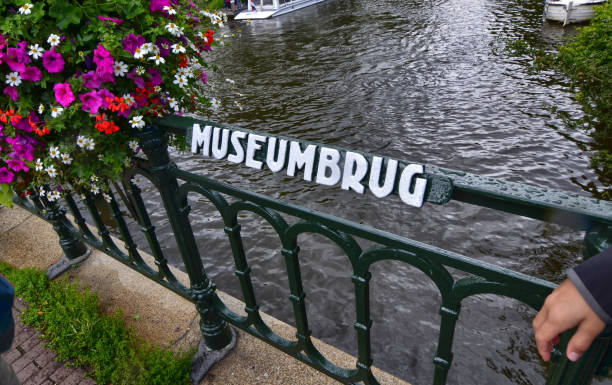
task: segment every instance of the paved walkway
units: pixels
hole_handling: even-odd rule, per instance
[[[69,367],[65,366],[65,363],[56,361],[57,354],[44,347],[44,342],[40,338],[40,334],[34,330],[26,328],[20,321],[19,314],[26,306],[16,299],[13,310],[13,316],[15,320],[15,336],[11,349],[1,355],[13,368],[22,385],[93,385],[97,384],[91,378],[85,377],[85,371],[81,369]]]

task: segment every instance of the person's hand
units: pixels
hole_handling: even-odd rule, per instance
[[[552,292],[546,299],[543,306],[532,322],[535,333],[535,337],[539,353],[545,362],[550,360],[552,346],[559,344],[559,334],[567,330],[577,326],[577,330],[568,343],[566,354],[569,360],[574,361],[578,360],[589,347],[593,341],[605,328],[605,324],[587,303],[570,279],[566,279],[563,283]]]

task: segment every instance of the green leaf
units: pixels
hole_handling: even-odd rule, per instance
[[[0,184],[0,204],[6,207],[11,208],[12,208],[13,203],[12,199],[13,195],[12,189],[11,189],[9,184],[5,183],[1,183],[3,184]]]
[[[126,19],[130,19],[135,17],[139,15],[145,11],[140,1],[133,1],[135,0],[127,2],[127,3],[122,9]]]
[[[49,15],[56,19],[58,28],[65,29],[68,25],[73,24],[79,24],[81,20],[82,16],[82,12],[80,8],[70,5],[66,0],[60,0],[50,7],[49,11]]]

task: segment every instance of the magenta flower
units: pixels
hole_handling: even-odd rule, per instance
[[[21,48],[8,48],[6,54],[3,58],[12,71],[21,72],[25,70],[27,63],[28,65],[31,61],[25,49],[20,47]]]
[[[159,48],[160,52],[160,56],[164,57],[164,58],[170,55],[170,42],[166,39],[162,37],[158,37],[156,41],[156,46]]]
[[[42,78],[42,74],[39,68],[38,68],[34,66],[29,66],[24,69],[24,71],[20,72],[20,75],[23,80],[31,81],[33,82],[37,82],[41,80]]]
[[[58,73],[62,71],[65,63],[60,53],[55,52],[55,47],[51,50],[46,51],[43,55],[43,65],[49,73]]]
[[[14,179],[15,174],[9,171],[6,167],[2,167],[1,169],[0,167],[0,183],[11,183]]]
[[[153,12],[162,11],[164,6],[170,6],[170,1],[168,0],[151,0],[150,7],[151,12]]]
[[[34,161],[34,144],[40,143],[33,139],[27,136],[24,136],[18,133],[14,138],[8,136],[5,140],[12,146],[13,152],[9,154],[12,158],[17,158],[29,161]]]
[[[160,72],[157,68],[153,68],[151,67],[148,69],[148,73],[150,77],[150,81],[154,87],[162,84],[163,82]]]
[[[22,170],[26,172],[30,171],[28,166],[27,166],[25,161],[21,160],[8,160],[7,163],[8,167],[13,170],[13,171],[18,172]]]
[[[110,21],[116,24],[116,25],[120,25],[125,20],[119,19],[103,16],[98,16],[98,20],[99,19],[103,21]]]
[[[112,61],[112,57],[109,51],[105,49],[103,45],[99,43],[96,49],[94,49],[94,56],[93,60],[95,64],[99,65],[106,60],[110,58]]]
[[[146,43],[146,39],[142,36],[137,36],[131,33],[126,37],[122,41],[123,48],[129,52],[133,55],[135,52],[137,48]]]
[[[103,105],[107,105],[106,99],[109,98],[113,99],[115,96],[108,90],[103,88],[98,91],[97,92],[98,97],[99,97],[102,99],[103,103]]]
[[[145,88],[145,84],[144,79],[135,72],[130,72],[129,74],[128,72],[127,78],[132,79],[138,88]]]
[[[200,77],[203,83],[206,84],[207,82],[207,75],[203,70]]]
[[[53,91],[54,89],[55,97],[57,102],[64,107],[68,107],[75,99],[74,95],[72,91],[69,83],[59,83],[54,86]]]
[[[6,47],[7,43],[6,43],[7,41],[6,36],[2,34],[0,34],[0,50],[2,50]]]
[[[9,86],[8,86],[4,88],[3,93],[11,98],[13,101],[17,101],[19,99],[19,95],[18,91],[15,87]]]
[[[100,78],[94,71],[90,71],[90,72],[83,74],[84,86],[91,89],[96,89],[100,88],[102,82]]]
[[[102,107],[104,101],[97,91],[92,91],[87,93],[79,95],[79,97],[82,103],[82,109],[85,111],[90,112],[94,114],[97,114],[100,107]]]

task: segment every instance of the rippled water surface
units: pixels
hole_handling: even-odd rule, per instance
[[[547,73],[530,74],[525,59],[512,57],[504,50],[506,38],[553,45],[571,31],[542,22],[543,1],[469,0],[400,1],[396,0],[331,0],[275,19],[233,25],[228,32],[236,34],[230,45],[214,52],[214,62],[218,67],[204,92],[221,100],[223,107],[209,117],[218,122],[420,162],[585,195],[579,185],[595,179],[581,143],[589,139],[567,129],[549,109],[553,104],[563,111],[579,111],[563,79]],[[396,198],[375,199],[370,193],[362,196],[267,172],[177,153],[175,159],[181,168],[305,206],[556,282],[562,279],[564,270],[578,261],[583,233],[465,204],[427,205],[420,209],[407,207]],[[400,263],[384,262],[373,267],[372,302],[374,364],[415,384],[431,384],[439,319],[439,295],[433,283],[415,269]],[[538,361],[529,325],[534,312],[514,300],[486,295],[465,300],[455,336],[453,365],[448,384],[544,384],[545,367]],[[310,326],[314,335],[355,355],[354,308],[350,266],[346,257],[324,237],[313,235],[300,238],[300,255]],[[264,310],[293,324],[286,273],[277,235],[259,219],[245,215],[241,220],[247,256],[251,264],[257,296]],[[232,259],[221,219],[204,198],[193,197],[191,219],[207,270],[220,289],[241,297]],[[161,206],[152,192],[145,195],[167,254],[180,266],[176,245]],[[241,112],[234,104],[235,100],[245,106]],[[234,85],[223,80],[232,77]]]

